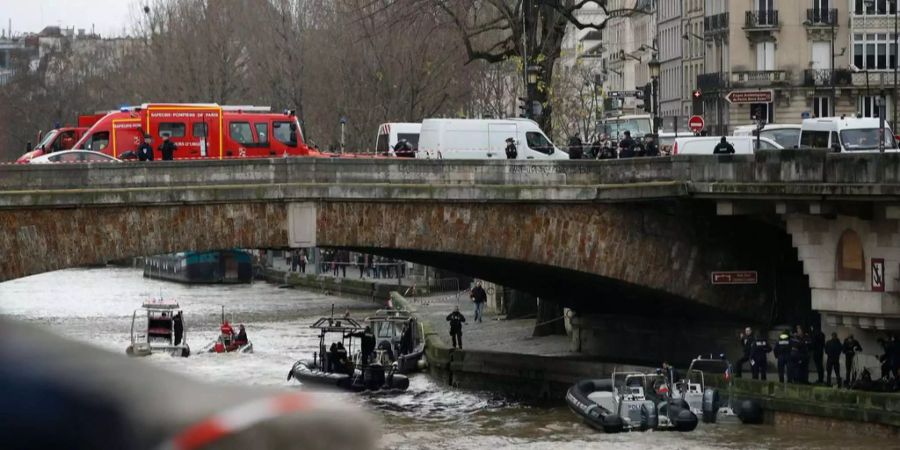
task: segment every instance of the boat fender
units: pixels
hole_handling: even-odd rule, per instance
[[[686,408],[687,409],[680,409],[677,414],[674,420],[675,429],[678,431],[685,432],[694,430],[698,424],[698,420],[695,414]]]
[[[763,411],[761,406],[758,402],[748,399],[740,402],[740,407],[737,415],[744,424],[761,424],[763,421]]]
[[[720,404],[720,400],[718,391],[712,388],[708,388],[703,392],[702,405],[702,418],[704,423],[715,423]]]

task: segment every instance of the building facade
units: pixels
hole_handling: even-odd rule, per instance
[[[682,72],[683,68],[682,61],[683,50],[682,13],[682,1],[661,1],[658,7],[658,22],[659,38],[658,42],[660,69],[659,92],[659,115],[664,118],[677,117],[682,114]]]
[[[768,123],[799,123],[803,118],[856,113],[858,90],[853,88],[857,77],[851,76],[850,53],[849,2],[833,0],[706,0],[704,11],[704,36],[706,40],[705,68],[697,77],[696,86],[703,94],[703,110],[710,132],[725,135],[737,126],[751,124],[760,119]],[[759,95],[755,93],[771,91],[771,95]]]
[[[648,63],[657,55],[657,25],[658,21],[656,0],[610,0],[606,7],[612,13],[608,20],[605,35],[607,45],[603,48],[602,61],[603,89],[608,101],[610,93],[638,90],[650,81],[650,76]],[[628,114],[642,114],[644,101],[632,95],[605,102],[605,112],[606,116]]]

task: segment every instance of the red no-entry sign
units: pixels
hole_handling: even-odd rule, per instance
[[[690,117],[688,124],[689,128],[694,132],[699,132],[704,129],[705,123],[703,117],[698,115],[693,115],[695,116]]]

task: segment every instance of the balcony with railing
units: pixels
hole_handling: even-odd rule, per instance
[[[728,84],[723,74],[716,73],[709,73],[697,75],[697,81],[696,88],[704,92],[712,92],[726,88]]]
[[[828,9],[812,8],[806,10],[806,21],[803,23],[808,27],[832,27],[838,25],[838,9]]]
[[[770,87],[774,85],[782,85],[790,82],[790,72],[783,70],[758,70],[756,71],[732,71],[731,78],[732,86],[737,87]]]
[[[745,24],[744,29],[748,31],[771,31],[780,28],[778,10],[757,10],[755,11],[747,11],[745,17]]]
[[[704,36],[710,36],[728,32],[729,26],[729,15],[727,12],[704,17]]]
[[[852,72],[848,69],[838,69],[834,70],[828,69],[808,69],[804,71],[803,86],[810,87],[818,87],[847,86],[852,85]]]

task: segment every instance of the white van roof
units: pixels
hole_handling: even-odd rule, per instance
[[[802,125],[800,124],[767,124],[763,128],[763,130],[791,129],[801,129]],[[752,132],[756,130],[757,125],[742,125],[734,128],[735,133],[741,131],[748,132]]]
[[[392,129],[398,132],[411,132],[418,133],[421,128],[421,123],[395,122],[393,123],[384,123],[379,126],[379,134],[389,134]]]
[[[822,117],[824,118],[807,119],[803,120],[802,129],[817,130],[823,130],[860,129],[866,129],[879,128],[879,118],[832,117]],[[887,123],[885,123],[885,128],[890,129]]]

